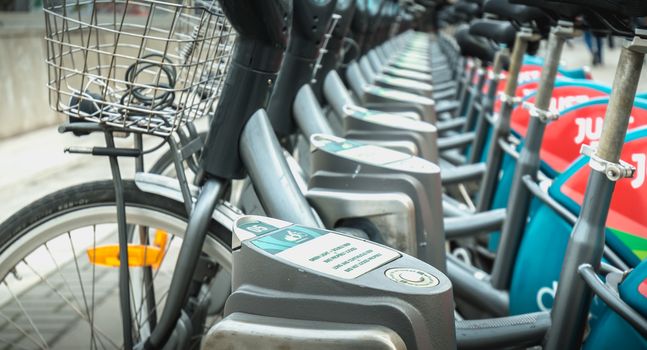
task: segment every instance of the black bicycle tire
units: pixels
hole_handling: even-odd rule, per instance
[[[14,214],[0,225],[0,254],[6,250],[10,245],[33,227],[59,216],[75,210],[85,209],[89,207],[110,204],[115,202],[114,186],[111,180],[104,180],[80,184],[59,190],[33,202]],[[124,180],[124,194],[126,205],[157,210],[176,217],[182,220],[187,220],[186,211],[184,204],[156,194],[140,191],[133,180]],[[229,250],[231,246],[231,231],[213,220],[209,224],[207,233]]]
[[[31,231],[48,222],[77,211],[82,211],[94,208],[115,206],[115,194],[112,180],[105,180],[80,184],[59,190],[33,202],[16,213],[0,225],[0,256],[15,244],[19,243],[22,236],[29,235]],[[127,208],[138,208],[152,211],[187,222],[186,210],[184,204],[156,194],[141,191],[132,180],[124,180],[124,197]],[[231,231],[212,219],[207,228],[207,234],[220,245],[228,250],[231,245]]]

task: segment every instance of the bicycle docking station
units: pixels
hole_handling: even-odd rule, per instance
[[[643,217],[647,129],[634,110],[647,111],[646,94],[636,94],[647,48],[647,24],[634,19],[647,16],[646,0],[458,0],[398,1],[300,0],[139,1],[134,4],[91,0],[84,4],[44,0],[49,106],[70,118],[59,130],[79,136],[103,132],[106,147],[68,147],[65,152],[109,157],[112,179],[78,184],[38,199],[0,225],[0,275],[3,279],[0,342],[16,348],[105,348],[104,343],[118,349],[518,349],[647,349],[647,266]],[[568,70],[558,64],[565,43],[583,30],[625,37],[612,88],[594,82],[584,69]],[[135,158],[135,180],[122,179],[120,157]],[[166,145],[165,153],[147,170],[143,159]],[[115,139],[132,135],[133,148],[115,147]],[[209,132],[198,132],[195,120],[208,115]],[[162,138],[158,146],[144,148],[144,134]],[[545,143],[565,150],[543,156]],[[570,138],[581,149],[580,159],[570,147]],[[543,57],[533,57],[546,37]],[[571,165],[554,169],[554,159]]]
[[[331,227],[344,222],[352,227],[351,221],[363,228],[368,220],[374,239],[419,258],[444,271],[445,267],[445,237],[443,228],[442,197],[442,187],[440,181],[440,168],[429,161],[400,152],[389,149],[330,136],[316,134],[311,137],[312,150],[311,155],[312,174],[306,196],[308,200],[318,213],[326,226]]]
[[[420,115],[422,120],[428,121],[435,123],[437,120],[435,108],[435,101],[428,97],[412,93],[379,86],[367,82],[363,76],[360,68],[355,61],[348,66],[346,73],[346,77],[349,84],[355,95],[367,108],[381,110],[388,112],[413,111]]]
[[[344,135],[346,138],[393,149],[421,157],[432,162],[438,162],[438,153],[436,149],[437,130],[432,124],[420,121],[418,114],[400,115],[367,109],[354,104],[350,96],[336,74],[330,74],[326,79],[324,90],[326,97],[330,102],[334,111],[332,118],[335,118],[334,124],[340,125],[338,133]],[[304,86],[296,97],[294,107],[294,115],[306,139],[315,133],[334,134],[330,125],[332,121],[326,120],[322,109],[309,86]]]
[[[438,162],[437,135],[437,129],[432,124],[405,117],[382,112],[373,111],[355,106],[343,106],[344,115],[343,120],[345,133],[345,137],[352,139],[400,150],[432,162]]]
[[[431,84],[401,77],[398,77],[381,74],[376,74],[372,69],[367,57],[361,58],[359,63],[362,73],[373,80],[377,86],[380,86],[386,88],[395,88],[399,90],[419,95],[430,98],[433,98],[433,92],[434,90]]]
[[[234,224],[234,234],[241,244],[233,249],[233,292],[227,301],[223,319],[208,332],[202,345],[202,349],[228,349],[240,347],[330,349],[455,349],[455,337],[452,290],[450,280],[437,269],[408,255],[375,243],[338,232],[301,226],[278,220],[255,216],[243,216]]]
[[[326,78],[324,84],[324,93],[329,103],[335,111],[336,116],[340,118],[345,137],[360,140],[371,143],[378,142],[389,142],[388,147],[395,146],[400,150],[405,150],[430,161],[437,162],[438,158],[438,153],[435,146],[437,142],[437,128],[427,120],[421,119],[417,112],[409,115],[394,114],[380,110],[379,112],[356,105],[347,91],[340,78],[335,72],[331,72]],[[396,145],[392,144],[397,140],[400,144]]]

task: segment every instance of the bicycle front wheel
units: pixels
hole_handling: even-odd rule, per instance
[[[19,211],[0,226],[0,329],[0,349],[122,349],[122,336],[118,280],[119,272],[117,226],[114,188],[111,181],[101,181],[71,187],[46,196]],[[149,334],[162,310],[187,222],[184,206],[167,198],[140,191],[132,181],[124,181],[127,223],[129,235],[130,294],[132,311],[133,336],[136,342]],[[218,270],[229,272],[231,232],[212,220],[202,252],[218,265]]]

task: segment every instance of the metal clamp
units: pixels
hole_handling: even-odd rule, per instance
[[[494,79],[498,80],[502,80],[506,78],[506,74],[504,73],[495,74],[493,71],[488,71],[487,76],[489,80],[494,80]]]
[[[559,20],[556,25],[551,28],[551,32],[556,35],[561,36],[565,38],[571,38],[580,35],[581,31],[575,29],[573,22],[567,21]]]
[[[532,28],[524,26],[520,28],[521,29],[517,32],[516,36],[523,39],[527,41],[536,41],[541,40],[542,36],[537,33],[534,32]]]
[[[535,104],[530,102],[524,101],[522,105],[524,109],[528,110],[531,117],[537,118],[544,123],[548,123],[552,121],[557,120],[560,116],[559,112],[549,111],[551,110],[545,110],[538,108]]]
[[[598,156],[596,148],[589,145],[583,144],[581,147],[580,154],[590,157],[589,165],[593,170],[604,173],[610,181],[617,181],[623,178],[631,178],[635,175],[636,168],[630,164],[621,160],[617,163],[610,162]]]
[[[638,53],[647,54],[647,29],[635,29],[635,36],[629,40],[625,40],[623,44],[625,48],[629,49]]]
[[[498,97],[499,97],[499,100],[504,104],[508,104],[512,106],[517,103],[519,103],[523,100],[520,97],[512,96],[509,95],[504,92],[501,92]]]
[[[368,114],[369,110],[363,107],[352,104],[344,104],[342,108],[343,112],[345,116],[352,116],[356,114],[354,113],[358,113],[361,115]]]
[[[333,14],[330,21],[327,32],[324,36],[324,41],[319,50],[318,56],[313,69],[310,83],[315,85],[316,81],[316,77],[318,70],[322,67],[321,63],[324,55],[328,52],[327,47],[329,40],[332,36],[332,34],[338,22],[341,17],[339,14]]]

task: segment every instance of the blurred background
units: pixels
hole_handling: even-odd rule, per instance
[[[0,76],[2,80],[0,84],[0,103],[3,107],[0,112],[0,122],[3,126],[0,130],[0,140],[52,124],[56,123],[56,114],[49,110],[47,99],[48,94],[45,85],[47,73],[43,60],[45,54],[43,37],[45,32],[44,19],[42,12],[42,0],[0,0]]]

